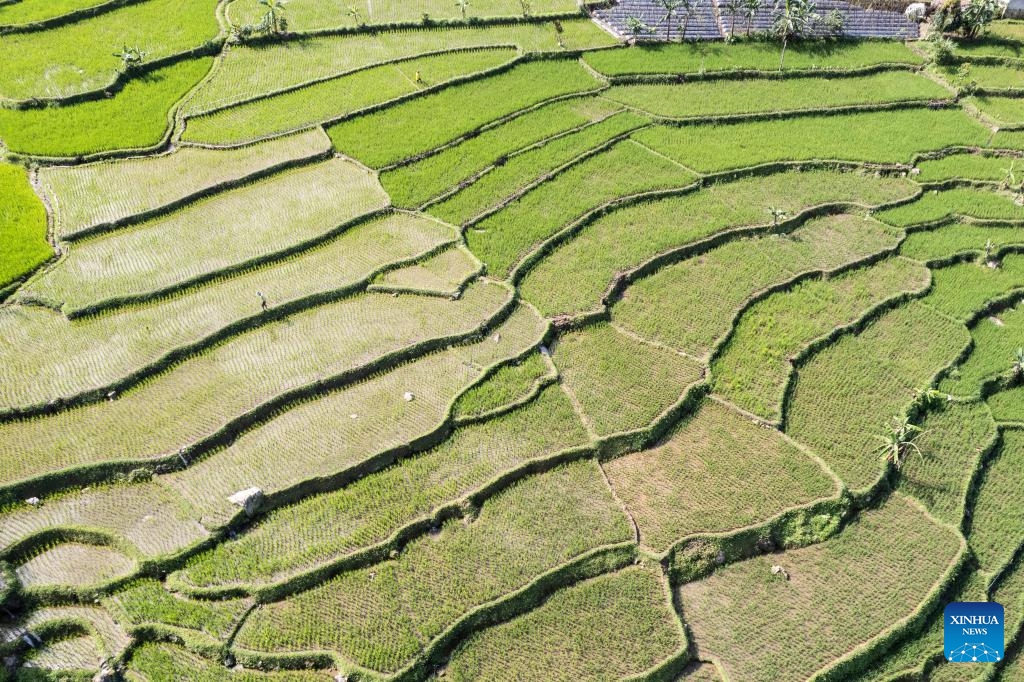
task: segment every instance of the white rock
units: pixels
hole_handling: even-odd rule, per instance
[[[406,402],[410,402],[414,400],[415,399],[415,395],[411,392],[406,392],[403,397]]]
[[[228,501],[237,506],[242,507],[247,516],[253,516],[258,509],[264,499],[264,495],[261,489],[257,487],[252,487],[247,489],[237,492],[229,497]]]
[[[33,496],[25,500],[25,503],[32,506],[38,506],[41,502],[40,498]]]
[[[926,15],[927,9],[925,4],[921,2],[916,2],[909,5],[906,9],[904,13],[909,20],[918,22],[923,21]]]

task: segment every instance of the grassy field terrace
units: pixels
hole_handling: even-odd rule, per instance
[[[584,3],[568,0],[0,0],[0,558],[0,682],[1024,682],[1024,21],[995,19],[975,37],[908,19],[897,5],[644,0]],[[1005,606],[1006,649],[999,661],[972,666],[946,662],[942,610],[949,601],[997,601]]]

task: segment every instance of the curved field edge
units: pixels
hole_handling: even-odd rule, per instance
[[[30,182],[30,176],[24,169],[8,164],[0,164],[0,193],[4,198],[0,208],[0,241],[4,246],[0,256],[0,302],[4,297],[4,292],[11,292],[11,287],[55,256],[48,240],[48,218],[46,208],[35,193]]]

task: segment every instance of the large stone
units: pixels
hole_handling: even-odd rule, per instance
[[[904,12],[904,14],[909,20],[920,22],[924,20],[927,12],[927,6],[922,2],[916,2],[909,5]]]
[[[263,501],[264,495],[261,489],[257,487],[253,487],[237,492],[228,498],[229,502],[242,508],[247,516],[253,516],[259,508]]]

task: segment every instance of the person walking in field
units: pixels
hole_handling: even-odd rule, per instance
[[[256,294],[261,300],[261,308],[263,312],[267,311],[268,307],[268,302],[267,298],[262,291],[258,290],[257,289]]]

